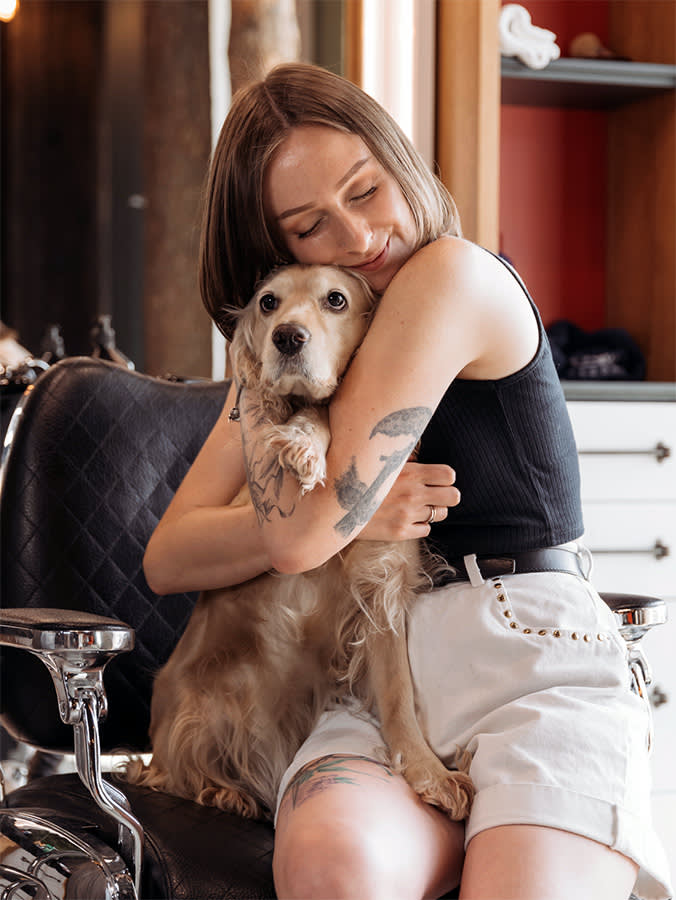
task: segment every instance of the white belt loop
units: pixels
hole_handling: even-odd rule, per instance
[[[463,557],[464,564],[472,586],[477,587],[483,585],[485,581],[480,572],[476,559],[476,554],[470,554]]]
[[[590,581],[593,569],[593,557],[591,552],[587,546],[583,545],[578,545],[578,549],[577,553],[585,579]]]

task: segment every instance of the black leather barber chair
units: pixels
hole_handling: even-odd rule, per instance
[[[15,739],[56,754],[75,753],[76,773],[37,778],[8,794],[0,806],[0,895],[16,900],[170,898],[174,900],[275,897],[271,871],[273,827],[101,775],[101,755],[120,749],[147,752],[152,674],[167,660],[191,613],[195,595],[155,596],[145,584],[141,559],[148,539],[223,406],[228,384],[211,382],[171,383],[90,358],[70,358],[51,367],[23,396],[8,431],[0,479],[2,546],[2,609],[0,613],[1,722]],[[613,596],[607,598],[621,619],[630,647],[636,690],[644,694],[650,675],[637,643],[647,628],[665,620],[665,605],[660,599]]]

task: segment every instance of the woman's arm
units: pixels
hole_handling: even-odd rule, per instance
[[[270,568],[271,563],[261,543],[259,529],[252,506],[228,507],[246,481],[242,452],[240,427],[228,420],[228,413],[236,401],[234,387],[229,394],[222,413],[151,537],[144,556],[144,571],[150,587],[159,594],[219,588],[245,581]]]
[[[220,417],[150,539],[144,558],[144,570],[150,587],[159,594],[212,589],[240,583],[270,569],[272,564],[261,540],[260,530],[253,505],[228,507],[246,481],[239,424],[230,422],[227,415],[235,402],[235,391],[233,387]],[[427,534],[430,527],[422,523],[429,517],[429,506],[445,507],[456,503],[459,495],[452,485],[455,475],[448,466],[426,466],[408,463],[380,509],[360,536],[370,540],[402,540]]]
[[[327,457],[326,484],[301,497],[294,477],[278,472],[258,436],[258,426],[248,411],[244,393],[243,443],[252,492],[261,528],[263,542],[275,568],[288,572],[308,570],[326,561],[363,530],[389,492],[447,388],[456,376],[487,379],[499,378],[521,369],[537,350],[538,328],[525,295],[506,268],[480,248],[458,238],[444,238],[420,250],[399,272],[386,291],[366,337],[330,406],[331,443]]]

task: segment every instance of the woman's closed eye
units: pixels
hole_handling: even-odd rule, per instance
[[[297,238],[302,239],[307,238],[313,235],[319,228],[324,218],[320,218],[314,225],[308,229],[302,232],[297,232]]]
[[[297,238],[301,240],[313,236],[319,229],[324,219],[323,215],[308,229],[296,233]],[[368,199],[374,195],[378,189],[378,185],[373,185],[363,192],[351,197],[349,202],[352,203],[363,201]]]
[[[377,185],[374,185],[364,192],[352,198],[352,201],[358,201],[366,199],[376,193]]]

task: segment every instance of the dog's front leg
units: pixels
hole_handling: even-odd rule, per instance
[[[266,444],[269,450],[276,455],[280,466],[295,475],[301,487],[302,493],[307,493],[319,484],[323,484],[326,477],[326,455],[330,441],[327,406],[303,407],[290,417],[286,423],[269,426],[265,433]]]
[[[444,809],[451,818],[461,820],[468,815],[474,794],[474,788],[470,778],[463,770],[448,770],[429,746],[419,725],[415,710],[414,692],[408,656],[407,642],[404,629],[400,628],[398,633],[391,629],[373,633],[369,638],[369,675],[381,722],[382,732],[389,749],[393,768],[402,773],[408,782],[424,801]],[[465,753],[458,764],[466,770],[469,760]]]

